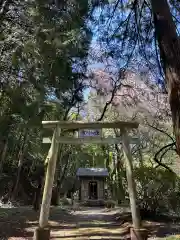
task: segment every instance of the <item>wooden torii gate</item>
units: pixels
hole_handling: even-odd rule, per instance
[[[132,216],[133,228],[130,230],[135,234],[131,234],[133,239],[146,239],[142,237],[142,231],[145,231],[141,227],[141,223],[140,216],[136,201],[136,188],[135,183],[133,177],[133,170],[132,157],[130,148],[130,144],[133,143],[133,144],[137,143],[137,138],[129,138],[127,131],[131,129],[137,129],[139,125],[137,122],[125,122],[121,121],[115,122],[83,122],[75,121],[77,122],[54,121],[42,121],[43,127],[53,129],[53,135],[52,140],[48,138],[44,138],[42,142],[51,144],[46,160],[47,164],[47,169],[43,194],[42,202],[40,211],[39,222],[39,227],[35,230],[34,235],[34,240],[49,240],[50,236],[50,230],[48,222],[51,202],[52,192],[58,152],[59,147],[59,143],[74,144],[94,143],[101,144],[109,144],[122,143],[124,155],[126,166],[126,174],[128,185],[128,189],[130,201],[130,205]],[[107,129],[120,129],[121,137],[117,137],[115,138],[111,137],[103,138],[102,136],[88,137],[61,137],[61,129],[74,130],[96,129],[98,130]]]

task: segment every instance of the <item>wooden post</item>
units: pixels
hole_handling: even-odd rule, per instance
[[[43,228],[48,226],[49,210],[50,211],[51,200],[53,184],[57,158],[59,142],[58,144],[57,140],[58,138],[60,133],[60,129],[57,127],[54,131],[51,147],[52,154],[49,159],[48,163],[46,176],[44,190],[43,195],[41,208],[39,221],[39,225],[42,229]]]
[[[35,230],[34,239],[39,240],[43,239],[44,240],[49,239],[50,235],[50,230],[48,230],[48,221],[50,209],[52,192],[54,177],[55,173],[58,150],[59,144],[57,140],[60,134],[60,130],[59,127],[56,127],[54,131],[54,132],[50,149],[48,156],[48,160],[47,163],[48,163],[46,175],[45,184],[43,194],[42,203],[40,212],[39,223],[39,228]]]
[[[133,166],[132,161],[133,161],[130,148],[130,143],[129,138],[125,129],[122,129],[122,143],[124,155],[126,167],[126,174],[128,185],[128,189],[130,201],[130,205],[131,209],[133,226],[136,229],[140,229],[141,225],[140,215],[138,207],[136,201],[136,187],[135,182],[133,178]]]

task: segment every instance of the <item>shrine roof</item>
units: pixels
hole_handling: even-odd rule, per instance
[[[109,174],[107,168],[79,168],[76,173],[77,176],[82,177],[90,176],[99,177],[107,177]]]

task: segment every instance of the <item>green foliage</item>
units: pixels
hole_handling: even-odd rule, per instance
[[[1,16],[1,35],[0,39],[1,43],[0,49],[1,53],[0,76],[0,152],[1,159],[0,164],[0,171],[7,175],[9,181],[13,179],[15,184],[18,169],[21,168],[21,176],[24,180],[21,179],[18,190],[21,194],[25,192],[32,201],[32,196],[37,183],[37,179],[41,174],[37,174],[38,169],[43,169],[44,162],[49,146],[43,146],[42,141],[43,129],[42,131],[41,120],[66,120],[72,107],[76,108],[77,104],[81,103],[83,98],[84,80],[87,63],[87,55],[89,46],[91,39],[91,32],[87,25],[88,12],[90,7],[88,1],[74,1],[72,6],[71,0],[58,4],[47,1],[36,0],[34,1],[7,1],[7,7]],[[23,156],[20,165],[19,163],[21,154]],[[70,170],[74,169],[74,164],[71,165]],[[64,155],[67,149],[63,149]],[[6,14],[8,10],[8,18]]]
[[[144,214],[147,212],[147,214],[162,214],[171,213],[176,214],[179,212],[180,206],[179,202],[180,188],[180,181],[179,177],[175,174],[168,171],[151,168],[143,167],[145,168],[136,169],[135,172],[135,176],[137,187],[138,199],[140,208]]]

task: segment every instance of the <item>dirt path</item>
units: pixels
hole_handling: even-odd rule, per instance
[[[120,229],[119,224],[115,220],[115,215],[117,211],[109,211],[103,208],[85,208],[81,210],[76,211],[69,209],[62,209],[57,207],[51,209],[50,220],[49,222],[51,226],[51,239],[66,239],[70,240],[103,239],[125,239],[126,235],[123,230]],[[0,208],[0,239],[9,239],[13,240],[20,239],[27,239],[31,240],[33,236],[34,229],[38,226],[38,219],[39,213],[35,213],[31,208],[27,207],[23,207],[19,208]]]
[[[131,225],[130,221],[131,217],[126,212],[124,208],[122,213],[119,212],[123,209],[109,210],[102,208],[84,208],[75,211],[67,208],[63,210],[62,208],[55,207],[51,209],[50,219],[51,231],[51,239],[56,240],[66,239],[69,240],[85,240],[92,239],[96,240],[101,239],[107,239],[111,240],[116,239],[129,239],[129,228]],[[12,240],[32,240],[33,236],[34,229],[38,226],[38,219],[39,213],[35,213],[31,208],[27,207],[22,207],[20,208],[12,208],[10,209],[0,208],[0,239],[3,240],[11,239]],[[146,225],[150,231],[152,239],[161,239],[166,240],[165,236],[170,235],[177,235],[180,230],[180,222],[175,223],[144,221],[144,225]],[[116,217],[119,216],[122,218],[117,221]]]
[[[52,230],[52,238],[55,239],[67,239],[72,240],[76,239],[80,240],[91,239],[97,240],[95,239],[128,239],[130,235],[126,234],[128,229],[120,229],[119,223],[116,222],[114,216],[117,212],[117,210],[111,211],[105,210],[107,209],[93,208],[86,208],[84,209],[79,211],[75,211],[71,212],[72,220],[73,218],[73,223],[64,223],[64,229],[57,231]]]

